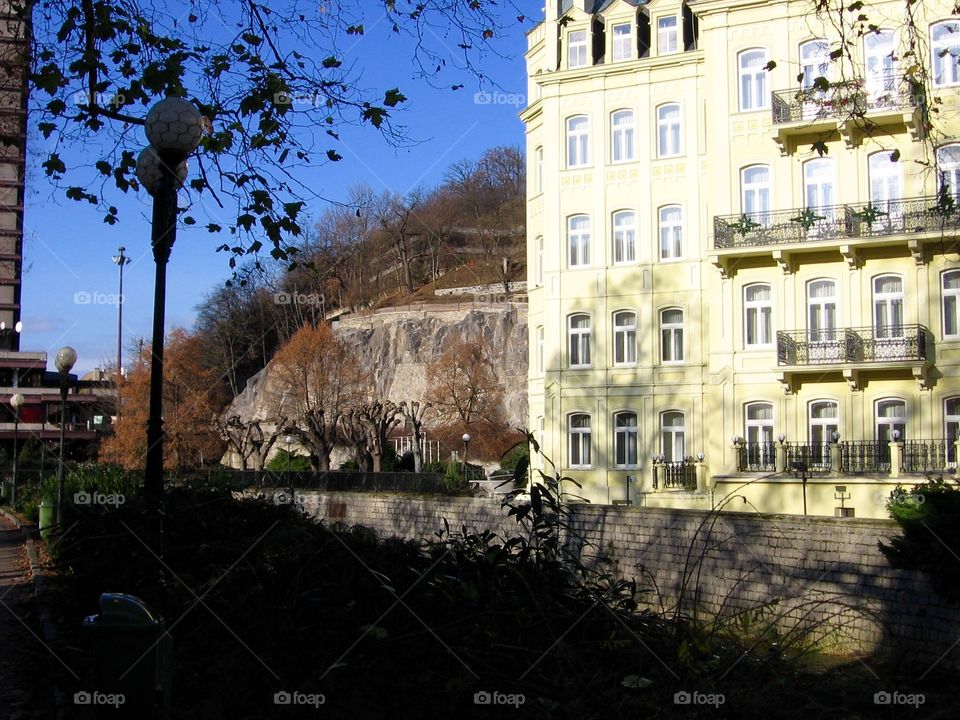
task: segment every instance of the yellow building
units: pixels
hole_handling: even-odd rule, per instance
[[[815,3],[750,0],[546,0],[546,18],[528,35],[529,106],[521,113],[527,132],[530,367],[530,421],[555,469],[579,482],[591,502],[886,517],[884,500],[896,483],[919,483],[927,472],[954,475],[960,417],[960,202],[960,19],[945,0],[914,4],[916,34],[907,31],[903,0],[868,3],[863,24],[846,26],[814,13]]]

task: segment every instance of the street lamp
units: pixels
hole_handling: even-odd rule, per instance
[[[16,392],[10,399],[10,403],[13,408],[14,418],[13,457],[12,476],[11,499],[11,507],[15,507],[17,487],[18,475],[17,457],[18,453],[18,434],[19,410],[25,401],[24,395]]]
[[[77,359],[77,353],[71,346],[65,346],[58,351],[55,360],[55,364],[60,376],[60,388],[61,412],[59,438],[59,461],[57,478],[58,486],[58,491],[56,512],[57,522],[60,522],[62,515],[64,488],[65,427],[66,423],[66,403],[69,380],[69,374]]]
[[[285,435],[284,441],[287,447],[286,464],[285,470],[289,472],[291,468],[292,457],[291,456],[291,448],[296,439],[291,435]]]
[[[162,408],[164,322],[165,309],[166,267],[176,236],[177,208],[177,193],[187,174],[186,158],[199,146],[203,131],[203,119],[197,107],[182,98],[168,97],[154,105],[146,115],[145,129],[150,145],[141,152],[137,162],[137,177],[153,199],[151,243],[156,267],[152,340],[149,411],[147,426],[147,445],[144,494],[150,500],[159,501],[163,492],[163,431]]]
[[[464,433],[462,436],[463,446],[464,444],[464,450],[462,462],[462,478],[465,483],[466,481],[466,473],[467,457],[469,442],[471,441],[471,437],[469,433]]]
[[[117,352],[117,406],[116,413],[118,420],[121,414],[120,391],[120,382],[122,378],[122,323],[124,296],[123,295],[123,269],[125,265],[130,263],[131,259],[125,255],[125,247],[121,245],[118,249],[118,255],[112,257],[112,263],[119,265],[119,285],[117,301],[118,311]]]

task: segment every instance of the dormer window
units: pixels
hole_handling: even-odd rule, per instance
[[[587,34],[586,30],[571,31],[568,35],[568,68],[576,68],[585,66],[587,63]]]
[[[633,56],[633,49],[632,30],[630,22],[613,25],[612,30],[612,47],[613,61],[616,62],[630,60]]]

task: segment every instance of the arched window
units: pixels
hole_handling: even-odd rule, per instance
[[[939,189],[949,193],[956,198],[960,198],[960,144],[952,144],[940,147],[937,151],[937,163],[940,185]]]
[[[614,365],[635,365],[637,361],[637,317],[634,311],[620,311],[613,314],[614,346]]]
[[[568,225],[569,267],[585,267],[590,265],[590,243],[591,237],[590,218],[586,215],[578,215],[568,218]]]
[[[884,275],[874,279],[873,289],[875,334],[877,338],[886,338],[903,337],[903,290],[902,279],[895,275]]]
[[[589,165],[589,122],[587,116],[579,115],[568,118],[566,122],[567,152],[567,168],[583,167]]]
[[[634,160],[634,112],[630,110],[620,110],[611,114],[611,142],[612,154],[611,161],[615,163],[626,162]]]
[[[773,345],[772,313],[773,307],[771,285],[762,283],[749,285],[744,288],[744,342],[746,347],[768,347]]]
[[[665,462],[682,462],[685,458],[685,417],[683,412],[677,411],[669,411],[661,414],[661,452],[664,456]]]
[[[621,211],[614,213],[613,218],[614,264],[630,264],[636,262],[636,214],[632,211]]]
[[[881,443],[881,450],[887,442],[894,440],[892,432],[899,431],[899,440],[904,440],[906,436],[906,425],[907,419],[905,401],[896,399],[889,399],[876,402],[876,440]]]
[[[569,317],[569,360],[571,368],[586,368],[591,366],[591,329],[590,316],[586,314],[574,314]]]
[[[616,467],[635,468],[638,464],[638,431],[637,414],[633,412],[619,412],[614,415],[614,457]]]
[[[836,203],[835,182],[835,161],[830,158],[818,158],[804,163],[804,191],[805,207],[813,211],[825,220],[829,220],[832,214],[827,210]]]
[[[933,85],[938,86],[946,86],[960,83],[960,22],[953,20],[937,23],[931,27],[931,48]]]
[[[658,158],[677,156],[682,153],[680,104],[672,103],[657,107]]]
[[[573,468],[586,468],[591,466],[591,428],[590,415],[583,413],[570,414],[568,421],[569,436],[568,440],[569,466]]]
[[[769,95],[767,88],[767,54],[765,49],[751,49],[739,53],[738,58],[740,105],[740,111],[753,111],[767,108]]]
[[[960,271],[949,271],[942,274],[942,294],[944,335],[953,338],[960,337]]]
[[[682,210],[679,205],[671,205],[660,208],[659,215],[660,260],[674,260],[683,258],[683,223]]]
[[[661,362],[666,363],[681,363],[684,359],[684,352],[683,331],[684,323],[683,310],[679,308],[668,308],[661,311],[660,316],[661,344]]]
[[[763,225],[769,224],[769,214],[771,210],[771,182],[769,165],[754,165],[744,168],[741,173],[742,212]]]
[[[829,73],[830,54],[829,43],[822,39],[815,39],[801,44],[799,49],[801,77],[801,87],[805,89],[811,89],[818,77],[827,77]]]
[[[833,433],[839,432],[839,422],[838,403],[828,400],[812,401],[809,405],[808,435],[811,446],[811,464],[818,465],[825,465],[829,463],[829,445],[833,440]]]
[[[811,342],[832,342],[836,340],[837,300],[836,281],[829,279],[820,279],[809,282],[807,286],[808,334]]]
[[[902,196],[903,175],[901,163],[893,160],[889,151],[880,151],[869,156],[868,165],[870,188],[870,204],[881,213],[868,228],[873,231],[891,231],[897,228],[902,228],[903,210]]]
[[[755,402],[747,404],[745,408],[744,433],[746,441],[747,463],[750,468],[758,470],[766,469],[775,465],[773,433],[774,428],[773,405],[767,402]]]

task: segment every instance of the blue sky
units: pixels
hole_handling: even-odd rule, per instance
[[[154,267],[149,241],[150,202],[147,195],[112,198],[122,215],[119,224],[108,226],[93,206],[65,199],[48,184],[40,167],[46,144],[38,133],[31,131],[28,149],[22,304],[23,335],[21,349],[53,353],[66,343],[78,350],[77,370],[82,373],[115,360],[117,323],[116,304],[118,269],[110,260],[122,244],[133,261],[124,270],[124,355],[126,364],[134,337],[151,337]],[[446,87],[436,88],[414,78],[410,42],[383,29],[369,31],[351,52],[364,68],[364,85],[386,89],[397,85],[409,100],[396,120],[407,127],[411,138],[422,141],[402,150],[391,147],[370,127],[344,130],[338,149],[344,160],[302,173],[300,177],[319,194],[337,200],[346,198],[347,188],[359,181],[405,193],[417,185],[430,186],[440,181],[448,165],[465,158],[476,158],[489,146],[523,143],[523,127],[516,114],[523,107],[510,102],[509,92],[522,97],[525,92],[524,35],[529,23],[514,28],[498,47],[507,58],[487,58],[482,68],[500,87],[484,86],[483,91],[501,91],[496,102],[477,102],[478,81],[467,73],[449,70],[439,77]],[[166,330],[174,326],[192,327],[196,306],[205,294],[230,278],[227,255],[214,250],[223,240],[201,228],[181,228],[168,267]],[[93,162],[83,148],[68,148],[61,152],[67,165]],[[324,206],[311,204],[309,212],[318,216]],[[464,88],[452,92],[448,86],[463,83]]]

